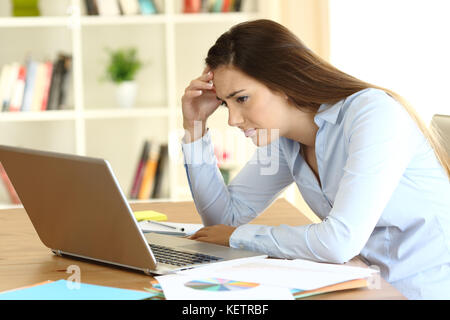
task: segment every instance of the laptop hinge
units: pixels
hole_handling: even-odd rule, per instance
[[[143,271],[146,275],[151,276],[154,274],[149,270],[151,269],[143,269]]]
[[[54,254],[58,256],[62,256],[62,254],[60,250],[56,249],[51,249],[51,250]]]

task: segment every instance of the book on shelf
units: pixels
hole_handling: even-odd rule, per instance
[[[155,14],[159,12],[153,0],[139,0],[140,9],[142,14],[144,15]]]
[[[53,67],[53,63],[49,61],[46,61],[44,65],[44,72],[42,88],[42,98],[40,102],[40,109],[38,104],[38,112],[39,110],[44,111],[47,109],[48,103],[49,93],[51,84]]]
[[[233,5],[232,4],[233,11],[240,12],[242,8],[242,4],[243,0],[234,0]]]
[[[9,76],[10,69],[10,65],[6,64],[8,65],[4,65],[0,70],[0,111],[3,111],[4,99],[4,98],[6,94],[6,84],[8,80]]]
[[[141,184],[139,191],[138,198],[140,200],[145,200],[150,198],[153,192],[154,182],[159,158],[160,154],[160,146],[157,142],[153,141],[150,143],[148,160],[147,160]]]
[[[155,176],[155,180],[154,184],[153,191],[151,198],[164,198],[169,196],[170,190],[168,175],[169,165],[168,145],[161,145],[160,148],[160,156],[159,156],[157,168]]]
[[[37,71],[38,63],[38,62],[31,59],[30,58],[27,62],[26,67],[27,68],[25,84],[24,93],[21,110],[24,111],[31,111],[31,105],[34,89],[35,80]]]
[[[120,10],[121,8],[121,13],[124,15],[136,15],[140,13],[140,9],[138,0],[119,0]]]
[[[141,184],[144,171],[148,158],[148,153],[150,145],[150,141],[145,141],[141,156],[139,159],[135,174],[133,181],[130,197],[132,199],[137,199],[139,192],[139,188]]]
[[[197,13],[201,11],[202,1],[200,0],[184,0],[184,6],[183,13]]]
[[[85,3],[86,10],[88,14],[89,15],[99,15],[98,7],[97,4],[96,0],[86,0],[84,1]]]
[[[119,4],[117,0],[96,0],[97,4],[98,11],[100,16],[116,16],[120,15],[120,11]]]
[[[184,0],[183,7],[183,13],[188,13],[211,12],[223,12],[221,13],[230,12],[240,12],[242,7],[242,0]]]
[[[161,11],[163,4],[163,0],[84,0],[86,11],[88,15],[93,16],[97,15],[102,16],[137,15],[141,14],[144,15],[148,15],[155,14]]]
[[[205,13],[206,13],[210,10],[208,10],[209,7],[208,2],[212,0],[201,0],[201,5],[200,12]]]
[[[37,70],[34,87],[31,105],[31,111],[41,111],[42,100],[44,99],[44,84],[46,80],[45,78],[47,73],[46,72],[46,67],[45,63],[39,63]]]
[[[62,109],[66,103],[67,79],[69,75],[71,67],[71,59],[70,55],[60,54],[55,62],[49,61],[41,62],[28,58],[26,63],[22,64],[15,62],[3,65],[0,72],[0,97],[1,111],[9,111],[13,112],[24,111],[34,111],[57,110]]]
[[[215,0],[215,1],[212,7],[212,12],[222,12],[223,4],[223,0]]]
[[[14,84],[11,91],[11,94],[9,106],[9,111],[16,112],[20,111],[22,103],[24,92],[25,84],[26,70],[25,66],[21,65],[20,64],[18,70],[17,75],[17,79],[14,80]]]
[[[221,11],[224,12],[230,12],[231,10],[231,0],[223,0]]]
[[[161,144],[155,141],[145,140],[143,148],[140,157],[138,161],[134,177],[130,194],[130,199],[135,199],[144,200],[152,198],[161,198],[169,196],[168,179],[168,146],[165,144]]]
[[[68,88],[69,78],[72,68],[72,56],[60,53],[55,63],[54,67],[52,71],[52,80],[50,85],[49,98],[47,104],[47,110],[59,110],[65,108],[67,101],[67,94]]]
[[[3,80],[1,84],[2,86],[0,91],[2,95],[1,99],[2,111],[8,111],[9,109],[10,102],[16,81],[17,81],[20,67],[19,63],[14,62],[8,65],[3,66],[2,71],[2,76]]]
[[[0,163],[0,184],[3,184],[9,197],[10,201],[10,203],[15,204],[19,204],[21,203],[20,199],[15,190],[13,185],[10,180],[1,162]]]

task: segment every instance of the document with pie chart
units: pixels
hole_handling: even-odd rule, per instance
[[[187,282],[184,285],[189,288],[196,290],[213,291],[235,291],[246,290],[254,288],[260,285],[256,283],[229,280],[216,278],[210,278],[203,280],[195,280]]]
[[[155,277],[161,286],[167,300],[259,300],[293,300],[293,296],[288,288],[279,287],[256,283],[211,277],[191,276],[187,276],[175,274],[161,276]]]

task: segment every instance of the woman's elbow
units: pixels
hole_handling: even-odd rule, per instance
[[[328,239],[315,248],[311,248],[316,258],[322,262],[329,263],[342,264],[346,263],[356,256],[360,253],[360,248],[354,244],[351,238],[347,238],[336,241],[338,239]]]
[[[331,263],[341,264],[346,263],[359,254],[363,246],[360,238],[354,230],[344,223],[337,219],[333,219],[329,218],[317,226],[321,229],[317,229],[315,233],[317,239],[316,243],[320,244],[318,250],[324,260],[326,260]]]
[[[359,254],[350,248],[344,248],[333,248],[330,250],[325,258],[329,263],[342,264],[346,263]]]
[[[315,250],[310,251],[313,248],[309,248],[308,252],[305,252],[304,248],[297,250],[293,251],[283,252],[277,257],[281,258],[290,259],[306,259],[322,263],[343,264],[349,261],[358,254],[352,249],[340,246],[330,246],[326,248],[315,248]]]

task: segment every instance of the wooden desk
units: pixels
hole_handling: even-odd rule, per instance
[[[81,282],[93,284],[140,290],[150,286],[150,282],[153,278],[141,273],[111,266],[77,260],[65,257],[57,257],[49,249],[44,246],[38,237],[24,209],[18,209],[0,210],[0,292],[6,290],[29,285],[47,280],[69,279],[70,274],[66,273],[68,266],[73,265],[79,266],[81,271]],[[302,225],[311,223],[309,219],[304,216],[294,207],[284,199],[279,199],[259,217],[252,222],[256,224],[277,225],[281,224]],[[168,202],[164,203],[141,203],[131,204],[133,211],[150,209],[163,212],[168,216],[170,221],[181,222],[202,223],[192,202]],[[381,289],[355,289],[310,297],[310,299],[405,299],[398,291],[388,283],[381,278]],[[362,262],[355,258],[349,264],[362,265]]]

